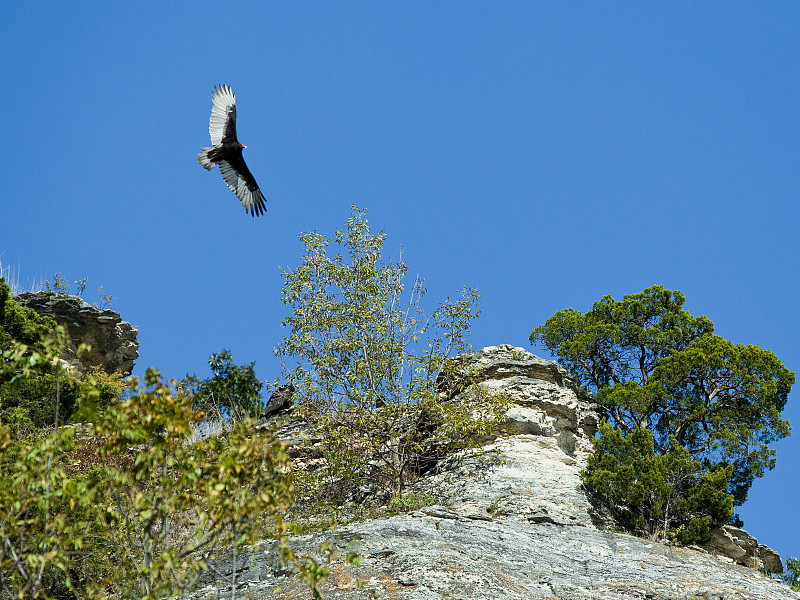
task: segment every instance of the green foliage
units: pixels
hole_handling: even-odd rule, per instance
[[[59,354],[66,345],[67,335],[63,327],[57,326],[30,346],[11,340],[0,353],[3,359],[0,363],[0,422],[9,422],[10,417],[3,414],[11,410],[16,420],[24,414],[34,427],[39,428],[53,425],[57,427],[76,407],[76,401],[80,393],[78,382],[71,377],[68,370],[59,358]],[[82,352],[86,347],[82,345],[77,351]]]
[[[17,305],[11,296],[11,289],[6,283],[4,278],[0,277],[0,351],[8,350],[13,340],[31,347],[37,350],[43,350],[42,341],[48,338],[51,331],[56,328],[56,323],[52,318],[40,315],[31,309]]]
[[[432,494],[419,492],[410,493],[394,498],[390,501],[389,508],[399,512],[410,512],[436,503],[436,498]]]
[[[263,384],[256,376],[253,361],[247,366],[238,366],[234,364],[230,352],[223,349],[220,353],[213,354],[208,361],[214,376],[201,381],[195,375],[188,375],[179,383],[188,393],[192,394],[195,408],[209,412],[223,412],[236,417],[247,415],[254,418],[259,416],[263,409],[261,391]]]
[[[125,381],[125,376],[119,371],[110,374],[105,372],[100,366],[93,366],[88,369],[82,378],[82,390],[84,402],[91,397],[96,402],[98,407],[104,408],[119,398],[128,387]]]
[[[221,549],[237,551],[243,544],[253,542],[261,535],[280,539],[286,531],[281,516],[292,503],[292,487],[288,472],[290,462],[285,447],[268,432],[254,430],[249,419],[238,421],[223,437],[215,436],[190,444],[188,440],[205,415],[191,407],[191,399],[160,381],[157,371],[149,370],[145,377],[145,386],[137,390],[135,381],[130,388],[137,394],[122,402],[109,406],[96,426],[96,433],[103,441],[100,452],[105,459],[134,455],[127,461],[106,460],[102,468],[105,498],[104,515],[113,539],[114,556],[111,561],[108,584],[116,586],[116,596],[124,598],[156,598],[189,590]]]
[[[726,492],[731,471],[730,466],[705,473],[700,463],[692,459],[688,451],[673,440],[673,445],[664,453],[657,453],[651,432],[645,428],[637,428],[625,436],[621,430],[604,423],[600,425],[599,436],[593,440],[594,452],[589,456],[586,469],[581,472],[581,477],[588,487],[593,504],[609,512],[619,523],[638,534],[653,537],[667,537],[681,544],[690,544],[708,541],[712,529],[728,521],[733,513],[733,497]]]
[[[114,301],[114,297],[109,293],[104,291],[103,286],[99,286],[98,291],[99,301],[92,304],[95,308],[110,309],[112,308],[112,302]]]
[[[67,334],[57,326],[50,335],[40,330],[25,338],[30,345],[8,339],[1,349],[0,381],[9,388],[39,399],[24,406],[3,404],[0,416],[0,598],[155,598],[185,593],[218,558],[239,554],[242,546],[266,537],[278,540],[282,558],[306,580],[316,597],[327,572],[310,557],[295,557],[285,540],[287,526],[281,517],[291,505],[293,492],[287,450],[269,431],[256,431],[250,419],[240,419],[222,436],[212,436],[194,442],[195,427],[205,414],[193,409],[190,398],[162,382],[156,371],[147,371],[143,388],[132,378],[129,400],[116,401],[124,387],[121,374],[109,375],[97,369],[79,380],[72,378],[57,359]],[[67,412],[73,404],[80,405],[81,416],[93,425],[81,427],[82,437],[75,439],[76,428],[58,428],[58,407]],[[52,413],[39,415],[32,407],[48,405],[55,380],[55,427],[36,430]],[[19,314],[14,305],[3,313],[17,323]],[[236,589],[236,567],[229,583]]]
[[[29,421],[33,427],[38,428],[53,425],[57,416],[71,413],[74,408],[79,392],[58,358],[61,351],[67,344],[67,333],[49,317],[42,316],[30,309],[17,305],[11,296],[9,286],[0,278],[0,401],[0,422],[12,422]]]
[[[52,288],[50,281],[46,279],[46,291],[51,292],[57,295],[70,295],[70,286],[64,276],[63,276],[58,272],[53,275],[53,279]]]
[[[73,378],[58,357],[68,344],[68,336],[65,330],[49,317],[40,315],[31,309],[17,305],[10,295],[10,289],[0,277],[0,353],[4,359],[0,366],[0,422],[8,423],[28,421],[33,428],[39,429],[54,425],[58,413],[60,423],[68,420],[77,408],[79,398],[94,395],[103,407],[116,398],[125,388],[121,374],[107,374],[98,368],[91,369],[82,378]],[[77,350],[81,352],[86,348],[82,347]],[[63,279],[56,278],[57,283]]]
[[[311,557],[295,557],[285,541],[287,527],[282,518],[294,497],[286,448],[269,431],[256,431],[248,418],[236,422],[224,436],[213,436],[191,444],[194,428],[205,416],[192,408],[190,399],[161,381],[156,371],[148,370],[142,388],[135,379],[130,382],[131,398],[108,405],[100,417],[85,407],[83,415],[95,418],[89,437],[74,440],[74,427],[24,434],[0,426],[0,598],[158,598],[185,593],[219,558],[241,554],[242,546],[264,538],[278,539],[282,558],[300,574],[317,594],[325,572]],[[10,355],[22,378],[36,376],[33,370],[22,369],[31,358],[20,350]],[[96,404],[98,388],[82,386],[88,397],[90,407]],[[236,568],[229,583],[236,589]]]
[[[0,423],[8,427],[13,437],[22,436],[33,433],[36,428],[26,409],[22,407],[5,408],[0,415]]]
[[[54,274],[54,282],[51,289],[50,281],[46,281],[46,291],[52,294],[64,296],[71,295],[71,287],[60,273]],[[99,300],[91,305],[95,308],[110,309],[114,298],[109,293],[105,292],[103,286],[99,286],[97,291]],[[76,296],[83,299],[87,284],[89,278],[84,278],[73,282],[76,286]]]
[[[85,290],[88,279],[89,278],[84,278],[80,280],[76,280],[74,283],[76,284],[77,288],[77,296],[82,297],[83,294]]]
[[[93,491],[85,479],[70,476],[66,460],[67,452],[72,446],[72,431],[65,430],[23,438],[15,437],[9,428],[0,425],[0,541],[0,598],[34,599],[48,597],[58,590],[72,591],[78,582],[71,580],[71,575],[78,566],[92,521],[86,518],[86,508],[93,500]]]
[[[477,316],[477,290],[464,288],[456,300],[447,299],[427,317],[420,304],[426,289],[418,277],[407,291],[403,280],[409,269],[401,259],[395,262],[381,260],[386,233],[371,234],[364,212],[353,206],[353,215],[334,237],[339,250],[333,257],[326,250],[332,241],[317,232],[300,235],[304,248],[302,263],[294,271],[284,271],[282,300],[291,310],[283,324],[289,331],[280,348],[283,356],[297,358],[297,365],[286,373],[286,379],[295,382],[298,411],[322,429],[320,449],[327,466],[319,470],[317,484],[327,485],[332,494],[347,495],[357,490],[401,496],[409,479],[419,471],[421,458],[436,442],[454,448],[469,445],[475,434],[492,428],[502,416],[505,400],[482,393],[467,394],[459,403],[446,403],[437,396],[436,378],[454,367],[447,358],[467,350],[470,321]]]
[[[43,373],[35,377],[21,378],[13,381],[0,384],[0,398],[2,405],[0,412],[0,421],[7,422],[7,411],[17,411],[17,414],[25,413],[33,426],[38,429],[54,425],[57,406],[60,414],[59,422],[63,422],[76,410],[81,391],[78,381],[68,377],[62,373]]]
[[[88,478],[74,475],[69,459],[70,452],[74,450],[73,430],[56,428],[38,432],[25,407],[17,406],[4,408],[0,428],[0,537],[3,541],[0,550],[0,598],[71,597],[80,583],[75,580],[74,573],[84,570],[88,562],[84,545],[92,529],[94,505],[94,488]],[[39,351],[13,341],[2,353],[1,372],[11,378],[6,385],[19,385],[21,389],[34,388],[49,377],[68,384],[72,382],[56,360],[65,336],[63,329],[56,327],[55,335],[44,338],[36,345]],[[57,385],[55,403],[57,412],[61,386]]]
[[[620,302],[607,295],[584,314],[573,309],[562,310],[531,332],[531,341],[542,345],[559,356],[559,361],[596,392],[596,399],[608,420],[628,434],[639,428],[650,428],[658,453],[666,454],[672,446],[672,438],[709,472],[721,466],[733,466],[729,487],[737,505],[744,502],[753,479],[775,466],[775,453],[768,444],[790,434],[789,422],[780,417],[795,377],[772,352],[750,345],[735,344],[713,334],[713,325],[707,317],[694,317],[682,309],[684,296],[655,285],[641,293],[626,296]]]
[[[633,381],[645,386],[659,360],[685,348],[693,341],[714,331],[712,322],[704,316],[695,318],[682,309],[685,298],[681,292],[665,290],[662,286],[653,286],[638,294],[626,295],[621,303],[608,295],[593,304],[592,309],[585,314],[571,308],[560,311],[530,333],[531,343],[538,343],[559,356],[560,363],[578,377],[584,385],[596,390],[626,381]]]
[[[800,591],[800,559],[793,557],[789,557],[786,561],[786,569],[782,579],[785,584],[791,587],[792,590]]]

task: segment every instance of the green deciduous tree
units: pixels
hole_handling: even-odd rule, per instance
[[[786,570],[782,578],[783,582],[794,590],[800,591],[800,559],[793,557],[789,557],[786,561]]]
[[[263,410],[261,392],[263,384],[256,376],[253,362],[246,366],[234,365],[231,353],[225,349],[212,355],[209,360],[213,376],[200,382],[195,375],[188,375],[181,383],[182,387],[193,395],[193,404],[198,410],[209,411],[223,411],[230,416],[238,417],[247,415],[254,418],[260,415]]]
[[[628,435],[640,427],[651,430],[657,453],[666,454],[673,445],[672,438],[709,472],[730,464],[732,471],[729,489],[738,505],[744,502],[753,480],[775,465],[775,453],[768,444],[789,434],[789,423],[780,417],[795,377],[772,352],[750,345],[736,344],[713,334],[713,323],[706,317],[694,317],[682,309],[684,296],[656,285],[640,293],[626,296],[619,302],[607,295],[585,314],[573,309],[562,310],[531,332],[531,341],[542,345],[559,357],[559,361],[596,392],[596,399],[608,420]]]
[[[282,518],[294,499],[287,448],[268,431],[256,430],[249,418],[239,420],[223,434],[197,440],[195,427],[205,416],[191,407],[191,399],[162,382],[155,370],[148,370],[141,389],[136,379],[130,380],[131,397],[106,405],[100,416],[93,411],[105,390],[82,384],[82,415],[91,425],[21,433],[0,423],[0,598],[160,598],[186,594],[202,572],[214,569],[215,561],[238,556],[243,545],[265,538],[277,539],[285,562],[301,574],[316,595],[326,570],[309,557],[295,558],[285,539],[287,527]],[[37,364],[53,357],[17,344],[3,353],[3,363],[21,379],[37,377]],[[229,583],[236,590],[235,567]]]
[[[84,543],[91,529],[94,489],[87,478],[72,476],[67,458],[73,446],[74,431],[54,428],[36,432],[26,406],[14,406],[0,412],[0,545],[0,598],[37,598],[50,597],[56,592],[73,593],[78,585],[72,574],[80,570],[85,552]],[[58,327],[54,336],[39,330],[42,339],[28,338],[33,347],[13,341],[7,343],[0,353],[0,375],[5,375],[5,385],[19,385],[24,389],[27,382],[39,383],[43,372],[71,383],[68,374],[61,371],[57,358],[65,333]],[[57,412],[59,395],[56,389],[55,406]]]
[[[71,476],[66,462],[67,450],[72,447],[72,430],[63,430],[32,435],[25,439],[16,438],[7,426],[0,425],[0,598],[37,599],[51,596],[55,590],[74,590],[78,582],[72,580],[71,575],[77,568],[85,551],[84,545],[92,524],[87,508],[93,497],[93,490],[86,479]]]
[[[4,337],[0,346],[0,381],[33,395],[29,406],[0,404],[0,593],[1,599],[74,598],[150,598],[183,595],[195,584],[201,572],[214,569],[215,561],[234,557],[234,568],[229,579],[233,597],[237,588],[235,559],[243,545],[266,537],[278,540],[281,558],[307,581],[316,598],[327,571],[311,557],[295,558],[285,539],[287,527],[282,518],[293,500],[290,463],[285,447],[269,431],[257,430],[246,416],[218,435],[197,437],[196,425],[206,417],[192,406],[192,399],[163,382],[156,371],[149,370],[140,389],[137,378],[129,381],[130,398],[117,398],[124,388],[121,376],[95,372],[75,380],[57,358],[67,336],[62,327],[46,328],[8,299],[4,315],[10,315],[16,338]],[[208,382],[214,393],[223,388],[232,399],[253,398],[260,388],[251,367],[234,367],[227,352],[211,358],[217,381]],[[59,428],[58,412],[65,388],[73,391],[84,423],[80,428]],[[49,423],[33,423],[34,405],[50,406]],[[10,398],[0,389],[0,400]],[[55,382],[53,398],[49,384]]]
[[[255,430],[251,421],[245,418],[236,423],[222,436],[213,436],[190,444],[196,426],[204,419],[204,414],[192,408],[190,398],[164,384],[154,370],[148,370],[142,388],[131,387],[135,396],[107,408],[94,428],[102,441],[101,454],[106,460],[101,469],[106,503],[104,513],[115,551],[109,582],[119,598],[155,598],[185,592],[195,584],[201,572],[209,569],[221,550],[236,552],[244,543],[257,541],[259,534],[280,539],[286,531],[281,517],[291,504],[293,491],[288,472],[290,463],[285,447],[268,432]],[[109,460],[115,456],[130,456],[128,461]]]
[[[418,277],[408,289],[403,281],[409,269],[403,261],[382,261],[385,233],[371,233],[364,212],[355,207],[345,229],[336,232],[335,243],[340,249],[335,255],[328,255],[329,238],[315,232],[300,235],[304,248],[302,263],[292,271],[285,271],[282,300],[291,310],[283,325],[289,330],[279,350],[286,357],[295,357],[298,362],[285,376],[297,385],[298,410],[323,429],[321,448],[328,465],[324,472],[334,487],[343,493],[364,483],[399,496],[417,468],[420,456],[433,439],[450,439],[455,446],[467,444],[472,434],[495,425],[502,411],[503,401],[478,391],[457,405],[441,402],[437,395],[436,379],[448,369],[448,357],[467,350],[470,321],[477,316],[476,303],[479,296],[474,289],[465,288],[455,300],[448,299],[427,316],[420,305],[426,289]]]

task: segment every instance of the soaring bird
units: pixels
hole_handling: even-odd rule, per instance
[[[202,147],[203,152],[198,154],[198,161],[206,170],[211,170],[218,164],[225,182],[241,201],[244,207],[253,217],[265,213],[265,203],[263,195],[243,159],[242,149],[247,147],[238,141],[236,130],[236,113],[235,96],[228,85],[215,86],[212,96],[212,110],[209,125],[209,131],[213,147]]]

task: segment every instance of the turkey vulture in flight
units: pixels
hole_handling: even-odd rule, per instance
[[[225,182],[241,201],[247,212],[254,216],[263,214],[265,207],[264,197],[250,171],[243,160],[242,149],[246,147],[238,141],[236,131],[236,115],[235,96],[228,85],[215,86],[212,96],[213,103],[209,126],[209,131],[213,148],[203,147],[203,152],[198,154],[198,162],[209,171],[218,165]]]

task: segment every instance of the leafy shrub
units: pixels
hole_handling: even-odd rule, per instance
[[[10,295],[10,287],[0,277],[0,350],[3,360],[0,364],[0,422],[8,423],[24,418],[36,429],[55,424],[57,413],[62,421],[75,410],[80,391],[77,381],[69,377],[56,358],[66,344],[67,334],[52,318],[40,315],[31,309],[17,305]]]
[[[70,593],[78,583],[73,578],[83,555],[82,547],[86,540],[92,521],[87,515],[94,494],[84,479],[71,476],[65,459],[72,444],[72,430],[63,430],[18,437],[7,427],[0,426],[0,538],[3,542],[0,548],[0,598],[39,598]]]
[[[627,435],[607,423],[601,423],[598,436],[593,441],[594,451],[587,461],[587,466],[580,474],[588,488],[593,504],[609,512],[621,525],[638,534],[653,537],[667,537],[681,544],[703,543],[710,539],[711,530],[728,521],[733,514],[733,497],[727,493],[728,480],[732,470],[730,466],[704,473],[700,463],[692,459],[688,451],[676,443],[665,453],[656,452],[652,434],[647,428],[637,428]]]
[[[13,340],[20,344],[24,344],[38,350],[43,350],[41,341],[49,335],[56,327],[56,323],[52,318],[40,315],[33,310],[18,305],[11,296],[11,288],[6,283],[4,278],[0,277],[0,350],[7,350]]]
[[[0,598],[152,598],[184,594],[219,557],[237,556],[242,545],[265,537],[278,540],[281,558],[306,581],[315,597],[321,597],[318,586],[328,572],[311,557],[296,557],[286,543],[287,526],[282,517],[294,500],[287,449],[268,431],[256,431],[248,418],[239,420],[223,434],[193,441],[194,427],[206,416],[192,407],[190,398],[162,381],[156,371],[149,370],[140,389],[136,377],[129,381],[130,398],[117,400],[123,388],[122,375],[91,372],[81,379],[72,378],[57,360],[66,332],[56,325],[52,335],[39,328],[23,344],[7,337],[0,351],[0,399],[26,398],[31,401],[0,405],[0,589]],[[52,381],[56,381],[55,414],[78,407],[82,418],[91,424],[80,427],[36,429],[50,419]],[[215,375],[225,378],[230,373],[253,381],[253,371],[227,370],[224,354]],[[236,590],[236,564],[229,583]]]
[[[107,374],[98,367],[91,368],[84,375],[74,376],[55,359],[65,334],[61,327],[57,326],[54,337],[49,335],[38,345],[45,349],[41,352],[35,351],[23,345],[11,344],[5,354],[9,359],[4,368],[0,368],[0,422],[10,425],[15,422],[26,423],[33,429],[52,427],[56,422],[57,413],[59,424],[69,422],[78,409],[81,399],[85,405],[90,398],[101,408],[115,401],[125,388],[122,373]],[[16,362],[25,369],[13,368],[12,356],[16,356]]]
[[[116,401],[128,388],[125,378],[122,372],[107,373],[100,366],[93,366],[88,368],[80,379],[84,402],[91,397],[99,408],[104,408]]]
[[[389,508],[401,512],[410,512],[436,503],[436,497],[429,493],[413,492],[394,498],[390,501]]]
[[[142,388],[136,388],[137,380],[131,383],[132,397],[108,407],[94,427],[102,442],[99,455],[107,458],[133,453],[133,460],[118,467],[110,460],[103,465],[104,515],[117,550],[109,582],[116,586],[121,597],[154,598],[188,590],[196,583],[201,572],[207,570],[221,548],[235,549],[262,536],[281,538],[286,530],[281,516],[291,504],[293,491],[288,473],[290,462],[285,447],[268,432],[254,430],[249,419],[240,420],[223,436],[213,436],[196,443],[186,443],[205,414],[192,408],[190,399],[161,381],[156,371],[148,370]]]
[[[287,528],[282,519],[293,498],[286,448],[267,431],[255,431],[250,420],[240,420],[223,436],[209,437],[198,443],[189,443],[194,427],[205,415],[192,409],[190,399],[161,381],[156,371],[149,370],[142,389],[135,378],[130,383],[131,398],[107,405],[101,415],[92,412],[103,386],[95,381],[78,384],[82,414],[95,425],[81,428],[82,438],[75,441],[76,427],[23,432],[28,414],[22,409],[8,410],[18,430],[0,424],[0,598],[67,598],[80,597],[155,598],[186,592],[215,559],[263,536],[281,540],[281,554],[315,589],[325,571],[309,557],[296,558],[283,540]],[[52,343],[41,354],[17,343],[3,353],[3,368],[16,373],[12,381],[39,380],[38,365],[53,364]],[[117,377],[105,378],[111,388],[118,384]],[[230,584],[235,587],[235,570]]]
[[[71,598],[75,597],[156,598],[186,593],[219,558],[240,554],[242,545],[266,538],[279,539],[283,559],[297,570],[315,590],[325,570],[308,557],[296,558],[285,542],[287,527],[282,517],[294,500],[287,449],[268,432],[255,430],[248,418],[236,422],[224,436],[213,436],[196,443],[188,443],[194,427],[205,415],[192,409],[189,397],[177,394],[150,369],[141,388],[135,378],[131,383],[132,397],[109,406],[96,420],[91,436],[74,440],[76,428],[64,428],[15,437],[9,427],[0,426],[0,569],[0,598]],[[236,587],[235,569],[230,584]]]
[[[0,399],[2,399],[2,409],[0,409],[0,421],[6,422],[8,411],[16,410],[24,411],[35,428],[52,427],[55,421],[57,397],[60,399],[59,404],[60,421],[63,422],[69,418],[76,409],[78,400],[81,395],[81,387],[78,381],[74,379],[50,373],[42,373],[34,377],[22,378],[13,381],[0,384]],[[56,378],[61,378],[59,383]]]

